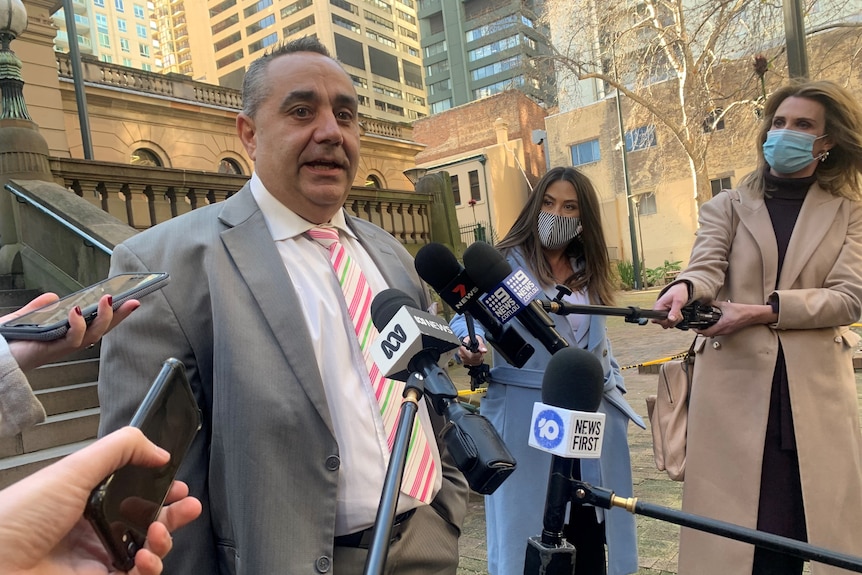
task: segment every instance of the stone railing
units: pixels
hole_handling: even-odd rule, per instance
[[[242,187],[249,177],[243,176],[72,159],[51,158],[50,163],[55,182],[135,229],[142,230],[202,206],[225,200]],[[430,209],[431,194],[393,190],[378,190],[354,186],[345,205],[349,214],[374,223],[390,233],[408,247],[417,246],[412,252],[431,241]]]

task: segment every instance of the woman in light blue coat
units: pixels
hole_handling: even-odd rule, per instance
[[[599,198],[588,178],[573,168],[553,168],[541,179],[507,236],[497,245],[514,269],[522,269],[534,277],[550,299],[558,293],[554,285],[564,284],[574,292],[564,300],[574,304],[612,305],[614,294],[606,245],[601,227]],[[516,471],[491,495],[485,498],[488,563],[490,575],[522,575],[528,537],[540,535],[551,456],[527,445],[534,401],[541,401],[541,383],[551,354],[521,326],[516,326],[536,351],[522,368],[515,368],[498,357],[491,371],[491,379],[480,410],[493,424],[518,462]],[[599,411],[607,415],[601,458],[580,460],[580,478],[591,484],[611,489],[620,497],[632,496],[632,478],[627,433],[629,420],[643,428],[645,424],[624,398],[625,389],[620,369],[612,353],[603,316],[571,315],[555,317],[556,328],[569,344],[591,351],[601,362],[604,370],[604,392]],[[573,506],[565,532],[566,539],[577,547],[575,573],[626,575],[638,571],[635,518],[623,509],[603,510],[597,508]],[[460,347],[459,357],[467,367],[481,363],[486,349],[483,342],[476,354]],[[464,316],[456,316],[450,324],[456,334],[465,340],[468,333]],[[481,326],[475,325],[478,337],[483,334]],[[607,568],[605,572],[605,545],[607,545]]]

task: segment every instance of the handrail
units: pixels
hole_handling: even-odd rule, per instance
[[[9,182],[5,186],[6,189],[16,196],[18,201],[24,203],[28,203],[41,212],[54,220],[68,230],[82,238],[86,244],[99,249],[108,256],[112,256],[112,249],[102,243],[74,224],[63,218],[40,203],[27,195],[13,183]]]

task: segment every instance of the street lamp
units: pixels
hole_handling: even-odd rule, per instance
[[[0,93],[2,97],[0,101],[0,119],[9,119],[32,120],[29,116],[23,96],[23,78],[21,74],[22,63],[10,48],[11,42],[26,30],[28,21],[26,10],[21,0],[0,0]]]

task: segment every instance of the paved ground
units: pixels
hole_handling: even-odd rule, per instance
[[[685,351],[693,338],[693,333],[679,330],[664,330],[653,324],[641,326],[624,322],[622,318],[610,317],[608,321],[608,330],[615,354],[622,367],[634,366],[623,370],[628,391],[627,398],[636,411],[646,420],[645,396],[655,393],[657,376],[653,374],[639,374],[636,365],[649,361],[666,357]],[[679,509],[682,484],[669,480],[664,472],[658,472],[654,466],[650,432],[630,424],[630,446],[632,457],[635,496],[646,502]],[[668,575],[676,573],[679,527],[654,519],[637,516],[640,575]],[[487,575],[485,547],[484,510],[481,495],[471,494],[468,514],[461,540],[461,558],[458,575]],[[622,293],[616,305],[625,307],[630,305],[650,309],[657,295],[657,290]],[[462,370],[452,369],[452,374],[456,384],[468,388],[468,380]],[[862,401],[862,378],[857,373],[857,383]]]

